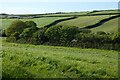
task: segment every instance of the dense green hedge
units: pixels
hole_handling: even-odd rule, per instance
[[[12,42],[24,43],[37,44],[53,45],[58,46],[71,46],[85,48],[91,48],[106,49],[111,50],[109,49],[115,50],[119,50],[120,44],[120,31],[118,34],[117,31],[114,35],[112,34],[107,34],[104,32],[100,31],[96,33],[92,33],[91,30],[87,29],[81,29],[77,27],[73,26],[66,27],[58,26],[53,26],[49,28],[39,28],[35,27],[38,25],[32,21],[28,21],[24,22],[20,21],[14,21],[6,31],[7,37],[7,41]]]

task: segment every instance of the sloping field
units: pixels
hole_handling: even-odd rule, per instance
[[[109,21],[98,27],[90,29],[94,32],[101,31],[112,33],[119,31],[118,30],[118,18],[114,19],[113,19]]]
[[[63,47],[49,46],[37,45],[21,44],[11,43],[5,42],[5,38],[3,38],[3,45],[2,43],[3,49],[3,56],[2,54],[3,60],[2,64],[3,68],[3,77],[23,78],[57,78],[75,78],[86,77],[91,78],[89,77],[102,78],[116,78],[118,73],[118,52],[116,51],[108,50],[90,49],[73,48],[67,47],[69,48]]]
[[[31,20],[35,22],[40,29],[40,27],[44,27],[44,26],[49,24],[55,21],[56,20],[67,18],[69,17],[42,17],[44,18],[40,18],[28,19],[19,19],[19,20],[26,21]],[[18,20],[17,19],[2,19],[2,28],[5,29],[8,27],[9,27],[9,26],[14,20]]]
[[[116,10],[106,10],[104,11],[94,12],[91,14],[111,14],[120,13],[120,11]]]
[[[69,26],[76,26],[82,28],[86,26],[94,24],[100,21],[100,20],[110,17],[107,15],[103,15],[105,16],[87,16],[79,17],[75,19],[61,22],[56,25]]]

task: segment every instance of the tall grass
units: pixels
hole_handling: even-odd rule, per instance
[[[117,51],[109,50],[90,49],[85,49],[66,47],[47,46],[41,45],[35,45],[23,44],[9,43],[5,41],[5,38],[3,38],[3,42],[2,47],[3,45],[3,51],[2,55],[3,59],[2,66],[3,64],[3,77],[22,78],[87,78],[85,77],[92,78],[114,78],[118,77],[118,53]]]

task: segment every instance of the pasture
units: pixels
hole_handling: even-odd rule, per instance
[[[102,31],[110,33],[114,33],[118,31],[118,18],[111,20],[98,27],[90,29],[94,32],[101,31]]]
[[[110,13],[117,13],[117,10],[111,10],[109,11],[105,10],[107,11],[93,12],[78,12],[59,14],[43,14],[41,18],[25,19],[20,19],[18,20],[27,21],[34,21],[37,25],[38,28],[41,28],[52,23],[57,20],[69,18],[74,15],[78,17],[77,18],[60,22],[53,27],[52,28],[54,29],[47,28],[51,30],[49,35],[49,30],[48,32],[48,36],[50,35],[50,39],[47,37],[47,39],[43,28],[43,32],[42,29],[37,32],[35,36],[36,40],[38,40],[38,42],[43,40],[48,39],[43,45],[37,45],[27,44],[11,43],[6,41],[6,37],[0,37],[0,48],[0,55],[2,59],[0,57],[0,66],[2,65],[2,68],[0,67],[0,73],[2,70],[2,77],[5,78],[118,78],[118,51],[112,50],[95,49],[89,48],[85,48],[83,49],[79,47],[71,47],[53,46],[49,46],[49,44],[47,44],[50,40],[51,39],[54,44],[58,37],[59,36],[57,30],[60,31],[60,30],[64,31],[60,33],[60,39],[64,41],[61,42],[67,41],[69,39],[65,36],[71,36],[74,31],[70,31],[73,29],[66,29],[74,26],[81,28],[83,28],[87,26],[95,24],[104,19],[108,18],[114,15],[107,15]],[[111,33],[115,32],[116,33],[118,29],[118,18],[117,18],[110,20],[101,25],[91,29],[93,33],[94,32],[103,31],[107,33]],[[82,33],[77,36],[79,41],[80,40],[86,41],[89,40],[92,42],[94,39],[90,36],[93,34],[86,33]],[[7,29],[12,22],[18,19],[0,19],[2,29]],[[93,38],[97,38],[94,40],[100,40],[98,43],[102,40],[105,41],[111,39],[110,37],[105,38],[100,35]],[[86,14],[108,14],[106,15],[95,15],[89,16]],[[31,28],[27,30],[31,33],[30,31],[32,28]],[[76,39],[74,39],[74,34],[73,37],[72,41]],[[10,35],[10,40],[12,40],[12,38]],[[84,42],[83,45],[87,46]],[[77,44],[81,44],[82,43],[75,43]],[[66,26],[68,28],[64,29]],[[79,15],[83,15],[84,16],[79,16]],[[67,33],[71,32],[71,34]],[[30,37],[32,38],[32,34]],[[75,29],[72,30],[76,30],[76,27]],[[23,40],[23,38],[20,39]],[[60,17],[63,16],[65,17]],[[33,34],[36,32],[32,33]],[[61,34],[63,33],[64,35]],[[29,42],[29,37],[28,40]]]
[[[56,20],[67,18],[69,17],[40,17],[42,18],[38,18],[28,19],[20,19],[18,20],[26,21],[30,20],[34,21],[37,25],[37,27],[42,28],[40,27],[44,27],[44,26],[49,24],[55,21]],[[1,20],[2,24],[2,28],[5,29],[8,27],[9,27],[9,25],[14,21],[19,19],[1,19],[2,21]]]
[[[59,78],[57,77],[64,78],[87,78],[85,77],[92,78],[117,78],[118,76],[118,53],[117,51],[109,50],[90,49],[85,49],[77,48],[53,46],[36,45],[24,44],[10,43],[5,41],[5,38],[2,38],[3,53],[2,54],[3,59],[2,63],[3,69],[3,77],[22,78],[26,77],[33,78]]]
[[[100,21],[100,20],[110,17],[107,15],[103,16],[85,16],[79,17],[75,19],[61,22],[56,25],[69,26],[76,26],[82,28],[86,26],[94,24]]]

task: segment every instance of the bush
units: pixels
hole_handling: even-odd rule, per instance
[[[77,27],[65,27],[61,29],[61,34],[60,41],[64,42],[68,41],[72,41],[75,37],[76,34],[79,33],[79,28]]]
[[[46,30],[45,28],[42,28],[40,29],[34,33],[33,34],[32,38],[33,42],[33,44],[42,44],[48,41],[47,37],[44,35],[44,34]]]
[[[22,21],[18,20],[14,21],[13,21],[11,25],[5,30],[5,33],[8,37],[12,34],[16,32],[21,33],[22,33],[22,31],[26,28],[27,28],[26,24]]]
[[[33,21],[27,21],[24,23],[28,26],[26,27],[36,27],[38,25]]]
[[[27,38],[32,37],[33,33],[37,31],[39,29],[36,27],[31,27],[29,28],[25,28],[21,34],[20,35],[21,38]]]
[[[11,35],[12,36],[7,37],[7,41],[10,42],[16,42],[19,38],[19,34],[20,33],[16,32]]]
[[[61,28],[60,26],[53,26],[49,28],[45,31],[45,36],[50,40],[48,41],[52,43],[59,42],[60,38]]]

